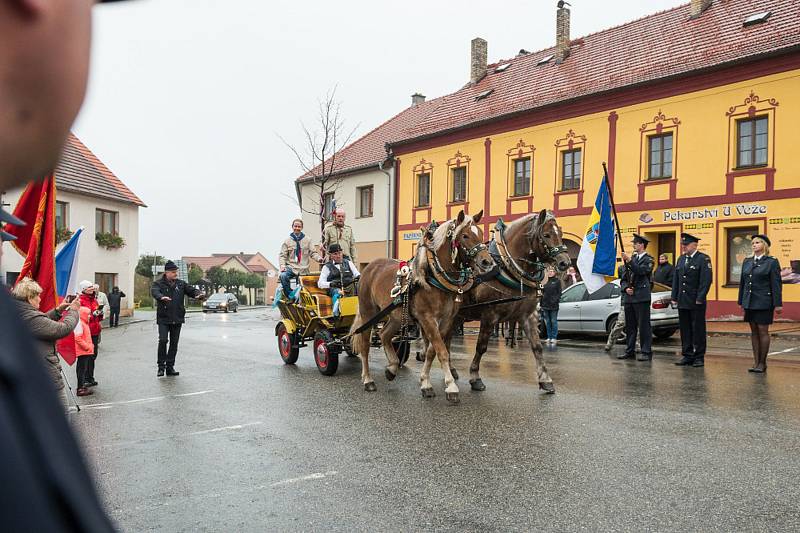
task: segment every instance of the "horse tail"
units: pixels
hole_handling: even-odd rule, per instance
[[[354,333],[364,322],[360,309],[357,313],[350,330],[351,338],[351,346],[354,353],[358,355],[366,355],[370,348],[370,339],[371,327],[361,333],[355,334]]]

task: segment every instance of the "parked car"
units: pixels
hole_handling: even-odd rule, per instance
[[[621,291],[619,280],[613,280],[590,295],[582,281],[565,289],[561,294],[558,317],[558,325],[559,333],[594,333],[608,335],[614,326],[620,311],[620,299]],[[654,282],[651,300],[651,321],[654,337],[664,339],[673,335],[679,328],[678,309],[671,306],[671,288]]]
[[[211,311],[215,312],[219,311],[228,312],[237,312],[239,303],[235,295],[228,293],[215,293],[202,303],[202,311],[206,313]]]

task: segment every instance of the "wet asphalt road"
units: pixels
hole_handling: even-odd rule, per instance
[[[546,360],[558,393],[540,395],[526,343],[514,351],[493,340],[482,365],[486,392],[471,392],[465,379],[475,337],[467,336],[453,350],[461,375],[461,404],[446,403],[440,371],[434,366],[436,399],[424,400],[418,390],[418,364],[412,360],[393,383],[383,377],[384,356],[373,348],[372,369],[378,388],[376,394],[362,391],[359,359],[343,357],[336,377],[320,376],[306,347],[296,366],[284,366],[277,353],[272,312],[263,310],[229,315],[192,315],[182,332],[177,378],[155,378],[155,324],[136,324],[105,332],[95,378],[101,382],[95,395],[81,399],[84,411],[70,414],[110,514],[123,531],[502,531],[531,530],[676,531],[795,530],[800,520],[800,364],[772,363],[766,376],[747,374],[748,358],[710,356],[704,369],[674,367],[673,356],[658,354],[652,363],[615,360],[587,339],[546,352]]]

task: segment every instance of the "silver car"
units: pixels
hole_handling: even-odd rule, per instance
[[[619,280],[613,280],[590,295],[582,281],[563,290],[560,300],[558,319],[558,332],[609,334],[616,322],[620,309],[620,298],[621,292]],[[671,306],[671,288],[654,282],[651,300],[651,322],[654,336],[659,339],[669,338],[679,329],[678,309]]]

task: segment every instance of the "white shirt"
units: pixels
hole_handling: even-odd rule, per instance
[[[322,289],[330,289],[330,282],[327,280],[330,274],[330,270],[327,263],[322,269],[320,275],[318,282],[318,287]],[[347,261],[350,269],[354,277],[359,277],[360,273],[352,261],[348,260]],[[335,262],[333,266],[336,266]]]

